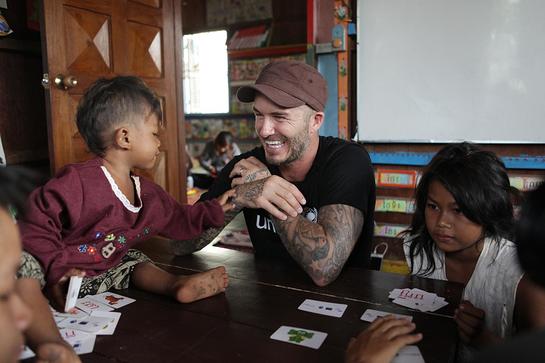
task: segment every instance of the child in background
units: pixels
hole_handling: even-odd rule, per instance
[[[202,189],[208,189],[215,180],[218,174],[235,156],[240,155],[241,152],[238,146],[234,141],[231,132],[227,131],[220,131],[213,141],[207,142],[204,149],[198,158],[200,166],[210,174],[202,174],[196,173],[192,174],[194,181],[194,185]]]
[[[18,228],[8,209],[13,207],[20,212],[26,192],[31,190],[30,178],[28,173],[9,168],[0,167],[0,330],[1,334],[0,343],[0,362],[18,362],[24,344],[23,333],[27,336],[28,342],[37,355],[37,362],[64,363],[76,363],[81,362],[73,350],[61,337],[57,329],[47,337],[28,336],[29,331],[40,312],[31,311],[19,295],[17,280],[14,279],[21,260],[21,240]],[[51,313],[47,308],[45,318],[53,321]]]
[[[77,114],[77,126],[90,151],[98,156],[80,164],[67,165],[48,183],[31,194],[26,215],[20,222],[24,249],[29,253],[19,272],[20,277],[39,280],[43,272],[47,292],[57,306],[63,306],[67,279],[74,275],[84,276],[80,296],[100,293],[112,288],[127,288],[130,280],[136,287],[150,292],[172,296],[180,302],[191,302],[223,292],[229,282],[223,266],[201,273],[185,276],[174,275],[158,268],[142,252],[130,248],[136,244],[155,235],[182,240],[195,238],[208,228],[222,226],[225,212],[232,207],[226,202],[231,192],[227,192],[217,200],[191,205],[181,205],[159,186],[132,173],[133,168],[152,169],[160,152],[159,130],[162,118],[160,102],[154,93],[138,78],[128,76],[97,80],[86,92],[79,104]],[[32,302],[32,296],[26,297]]]
[[[513,209],[510,198],[510,184],[504,165],[493,153],[484,151],[469,143],[461,143],[447,146],[438,152],[427,167],[419,183],[416,193],[416,209],[404,247],[406,258],[412,273],[424,277],[457,282],[465,285],[463,300],[456,311],[455,318],[461,338],[464,344],[460,352],[462,360],[467,360],[471,353],[469,346],[478,347],[491,343],[513,334],[514,328],[525,329],[542,326],[545,321],[545,300],[542,293],[525,277],[518,263],[515,245],[510,241],[513,225]]]

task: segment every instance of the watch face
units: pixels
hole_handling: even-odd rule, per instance
[[[310,221],[316,223],[317,221],[318,215],[318,211],[316,208],[312,207],[304,207],[303,212],[303,216]]]

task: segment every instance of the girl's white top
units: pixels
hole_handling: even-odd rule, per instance
[[[485,325],[490,331],[503,338],[511,336],[513,332],[513,313],[515,305],[517,288],[523,274],[518,261],[516,247],[513,242],[503,239],[497,242],[486,237],[483,248],[473,272],[464,290],[463,299],[469,301],[476,307],[485,311]],[[420,267],[426,267],[429,263],[427,257],[423,254],[414,257],[414,263],[413,274],[424,277],[442,280],[447,280],[444,252],[434,247],[434,260],[436,268],[433,272],[427,274],[419,273]],[[410,241],[416,236],[410,236],[404,242],[403,246],[407,263],[411,267],[409,252]]]

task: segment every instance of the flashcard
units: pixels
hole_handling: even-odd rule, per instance
[[[76,305],[76,307],[90,314],[92,312],[97,310],[106,311],[110,311],[114,310],[114,308],[101,303],[92,299],[91,299],[87,296],[85,297],[77,300]]]
[[[77,300],[80,288],[82,283],[83,277],[77,276],[72,276],[70,279],[64,310],[64,312],[67,312],[74,308]]]
[[[300,310],[329,316],[336,317],[342,317],[347,307],[347,304],[342,304],[319,301],[318,300],[306,299],[301,304],[298,308]]]
[[[422,355],[418,347],[414,345],[410,345],[402,348],[400,350],[393,359],[391,363],[425,363]]]
[[[95,334],[99,331],[105,329],[111,322],[111,318],[102,317],[94,316],[89,316],[82,319],[67,319],[59,324],[59,328],[72,329]]]
[[[424,312],[435,311],[449,304],[443,299],[445,298],[439,296],[434,293],[426,292],[426,291],[414,288],[412,289],[406,288],[404,289],[394,289],[389,294],[389,298],[393,299],[393,303],[406,307],[419,310]]]
[[[86,297],[101,304],[109,306],[115,309],[125,306],[135,301],[134,299],[110,292],[105,292],[100,294],[94,295],[87,295]]]
[[[19,357],[19,360],[23,360],[34,357],[35,355],[35,353],[27,346],[25,346],[22,351]]]
[[[88,338],[82,339],[77,339],[69,342],[73,348],[76,353],[76,354],[80,355],[90,353],[93,351],[95,343],[96,337],[95,335],[90,334]]]
[[[101,317],[110,319],[110,322],[106,328],[99,331],[95,333],[98,335],[113,335],[121,315],[121,313],[117,312],[95,311],[91,313],[91,316],[97,317]]]
[[[81,319],[89,315],[85,312],[76,308],[74,308],[71,312],[67,313],[64,313],[58,312],[52,308],[51,309],[52,313],[55,321],[57,325],[68,318],[72,318]]]
[[[409,315],[398,314],[389,312],[382,311],[371,309],[367,309],[363,314],[360,319],[364,321],[371,322],[375,320],[379,317],[387,316],[388,315],[392,315],[397,318],[401,318],[406,319],[410,321],[412,321],[413,317]]]
[[[74,341],[80,340],[84,340],[90,337],[92,334],[82,331],[69,328],[60,328],[59,332],[64,340],[70,343]]]
[[[281,326],[276,332],[272,334],[270,338],[276,340],[286,342],[297,345],[300,345],[315,349],[318,349],[327,337],[326,333],[305,329],[287,326]]]

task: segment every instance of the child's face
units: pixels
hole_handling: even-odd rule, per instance
[[[447,253],[457,252],[462,251],[480,241],[483,234],[483,230],[482,226],[471,221],[462,213],[456,201],[450,192],[439,182],[434,180],[430,183],[428,191],[428,196],[425,209],[425,217],[427,230],[439,249]]]
[[[132,160],[134,165],[132,166],[142,169],[150,169],[154,167],[157,157],[160,153],[159,149],[160,145],[159,134],[159,122],[155,114],[150,114],[145,120],[137,122],[133,128],[135,133],[133,140],[133,150],[132,148],[133,155]]]
[[[0,318],[0,330],[2,334],[0,341],[0,362],[17,362],[23,345],[23,341],[22,331],[25,330],[30,322],[31,316],[30,311],[15,292],[15,279],[16,271],[19,266],[21,251],[21,245],[19,231],[9,214],[2,208],[0,208]]]

